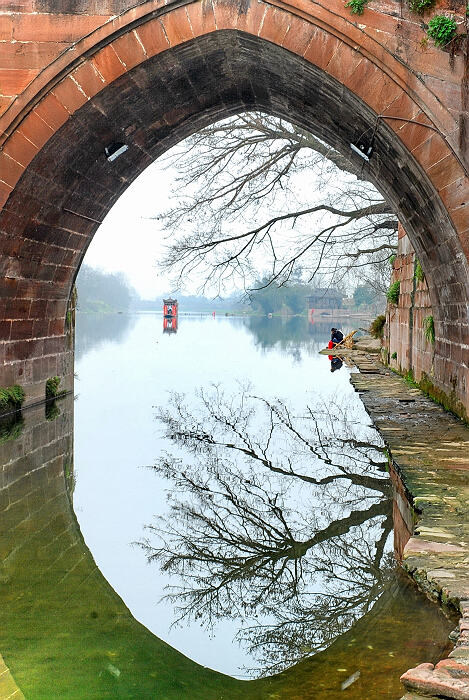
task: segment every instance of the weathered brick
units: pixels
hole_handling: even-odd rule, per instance
[[[21,165],[4,153],[0,151],[0,180],[13,188],[24,171],[24,166]]]
[[[154,19],[143,25],[139,26],[136,32],[139,40],[143,45],[146,55],[149,57],[153,56],[168,48],[169,48],[169,42],[163,29],[162,25],[159,20]]]
[[[202,2],[193,3],[186,6],[187,14],[195,37],[212,32],[216,29],[215,17],[211,0],[202,0]]]
[[[0,68],[0,95],[14,97],[18,95],[31,83],[38,73],[38,69],[32,69]]]
[[[53,88],[52,92],[59,101],[70,114],[72,114],[84,104],[87,102],[87,97],[80,89],[76,82],[69,76],[68,76]]]
[[[269,6],[267,6],[262,25],[259,32],[259,36],[267,40],[277,44],[282,45],[290,25],[290,13],[280,9]]]
[[[135,32],[131,31],[121,37],[113,42],[112,46],[119,59],[125,66],[129,70],[143,61],[146,57],[143,47]]]
[[[22,122],[18,130],[22,134],[39,149],[47,142],[54,132],[54,129],[46,123],[34,109]]]
[[[68,43],[85,36],[103,23],[103,17],[90,14],[71,15],[48,13],[34,13],[30,14],[18,13],[13,16],[13,37],[16,41],[49,42]]]
[[[49,93],[35,108],[36,114],[43,119],[45,123],[51,127],[54,131],[58,129],[66,122],[70,115],[63,105],[53,93]]]
[[[313,41],[309,45],[304,55],[307,60],[312,62],[320,68],[325,69],[331,59],[340,46],[340,40],[324,31],[322,29],[318,29]]]
[[[91,62],[85,62],[73,71],[71,76],[78,85],[80,89],[86,96],[91,98],[104,88],[104,83]]]
[[[102,77],[106,83],[111,83],[117,78],[125,72],[125,67],[118,57],[111,44],[110,45],[101,50],[93,57],[92,62],[95,68]]]

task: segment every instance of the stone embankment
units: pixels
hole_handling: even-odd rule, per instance
[[[413,514],[415,525],[402,553],[402,565],[426,594],[444,606],[455,609],[461,616],[455,647],[448,658],[436,664],[423,664],[406,672],[401,679],[407,692],[403,700],[450,698],[458,700],[469,700],[469,427],[435,403],[401,377],[385,368],[370,348],[348,352],[350,360],[360,371],[351,373],[351,382],[360,395],[368,413],[388,446],[394,467],[403,483]]]

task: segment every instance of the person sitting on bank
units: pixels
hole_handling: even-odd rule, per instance
[[[331,328],[331,337],[332,347],[333,347],[342,341],[344,337],[342,332],[339,330],[335,328]]]

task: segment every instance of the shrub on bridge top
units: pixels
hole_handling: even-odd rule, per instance
[[[436,0],[409,0],[409,7],[411,11],[419,14],[423,14],[427,10],[433,8],[436,3]]]
[[[387,299],[389,303],[396,305],[398,304],[399,297],[400,293],[400,281],[398,280],[391,284],[386,294]]]
[[[445,47],[454,37],[457,30],[457,25],[454,18],[446,15],[440,14],[441,15],[436,15],[429,20],[427,33],[434,41],[436,46]]]
[[[346,8],[350,8],[351,14],[363,15],[365,7],[369,0],[348,0],[345,5]]]

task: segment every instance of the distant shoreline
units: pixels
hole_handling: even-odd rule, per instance
[[[365,321],[372,321],[375,317],[374,313],[360,312],[349,312],[345,311],[328,315],[320,315],[313,317],[314,323],[338,320],[344,320],[355,319]],[[152,315],[163,316],[163,310],[156,310],[133,309],[123,311],[117,310],[95,311],[77,309],[77,313],[85,315],[94,316],[125,315]],[[269,318],[268,314],[256,312],[248,312],[216,310],[214,315],[224,317],[234,317],[243,318],[248,317]],[[275,312],[271,314],[270,318],[274,319],[291,318],[303,318],[307,319],[307,312],[299,314],[291,314],[280,312]],[[193,311],[187,310],[178,312],[178,317],[203,316],[212,316],[214,311]]]

